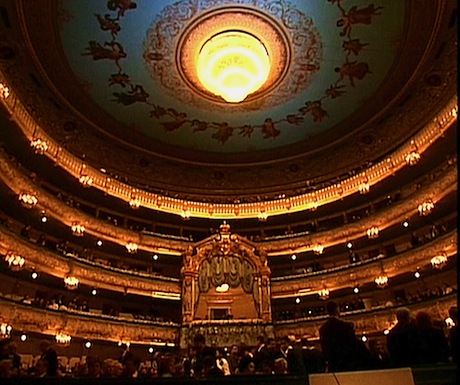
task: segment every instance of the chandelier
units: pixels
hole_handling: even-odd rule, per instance
[[[362,182],[358,187],[359,192],[364,195],[370,191],[370,187],[369,183],[365,182]]]
[[[321,299],[325,300],[329,298],[329,294],[330,294],[329,290],[326,288],[324,288],[320,290],[319,289],[318,294],[320,298]]]
[[[230,103],[237,103],[242,101],[250,94],[260,89],[267,79],[270,72],[270,59],[267,50],[260,40],[249,33],[237,31],[225,31],[214,36],[204,43],[198,55],[196,67],[198,79],[207,90]]]
[[[38,202],[38,199],[33,195],[26,193],[21,193],[18,198],[22,205],[27,208],[31,208],[35,206]]]
[[[24,266],[25,260],[24,258],[18,255],[16,255],[12,253],[8,253],[5,257],[5,259],[12,271],[18,271],[22,270],[23,266]]]
[[[367,230],[367,235],[369,239],[374,239],[378,238],[379,234],[379,231],[378,227],[374,226]]]
[[[384,274],[382,274],[375,279],[375,283],[381,288],[385,288],[388,284],[388,277]]]
[[[3,83],[0,83],[0,97],[4,99],[8,98],[9,94],[10,94],[9,89],[10,88],[6,87]]]
[[[61,345],[69,345],[71,341],[71,336],[60,332],[56,334],[55,338],[57,343]]]
[[[440,269],[447,263],[447,257],[445,254],[441,254],[434,257],[430,260],[431,265],[435,268]]]
[[[79,179],[79,182],[85,187],[89,187],[93,183],[93,179],[88,175],[81,175]]]
[[[0,337],[5,338],[9,338],[11,334],[12,328],[13,330],[12,326],[6,323],[2,323],[0,326]]]
[[[324,246],[320,245],[322,244],[318,244],[313,247],[313,251],[314,253],[319,255],[323,253],[324,249]]]
[[[47,145],[46,141],[42,141],[42,140],[38,138],[31,141],[30,145],[34,148],[35,152],[36,153],[41,155],[48,150],[48,143]]]
[[[79,282],[79,281],[76,277],[72,276],[68,276],[64,278],[64,283],[66,288],[70,290],[74,290],[78,288]]]
[[[410,166],[412,166],[416,165],[419,161],[421,157],[419,153],[417,151],[413,151],[408,154],[407,154],[405,159],[407,164]]]
[[[133,209],[137,209],[139,208],[141,203],[139,198],[135,197],[136,198],[131,198],[129,202],[128,202],[130,207]]]
[[[73,222],[71,228],[72,233],[75,237],[76,236],[80,237],[84,235],[85,227],[77,222]]]
[[[130,254],[134,254],[136,253],[138,249],[138,245],[136,243],[132,242],[128,242],[125,246],[127,250]]]
[[[418,206],[418,211],[421,216],[426,216],[430,214],[434,207],[434,203],[430,200],[424,202]]]

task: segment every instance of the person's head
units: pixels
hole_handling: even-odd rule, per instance
[[[267,345],[268,349],[273,350],[276,348],[276,344],[275,339],[270,337],[270,338],[267,339]]]
[[[278,357],[274,362],[274,366],[273,366],[275,375],[276,374],[285,374],[287,373],[288,365],[287,360],[283,357]]]
[[[290,345],[290,340],[288,336],[284,336],[280,341],[280,347],[282,350],[286,350]]]
[[[176,368],[174,359],[173,357],[168,355],[163,355],[160,359],[158,363],[158,377],[167,377],[174,376]]]
[[[409,323],[411,319],[411,314],[409,309],[405,307],[401,307],[396,310],[396,316],[398,323],[405,324]]]
[[[205,338],[203,334],[197,334],[194,336],[193,343],[194,341],[194,346],[196,350],[201,350],[205,345]]]
[[[239,350],[238,346],[234,344],[234,345],[231,346],[230,350],[230,354],[233,355],[237,355],[239,354]]]
[[[88,366],[88,375],[91,377],[98,377],[100,376],[102,371],[102,367],[100,361],[98,360],[87,360]]]
[[[138,358],[133,355],[134,354],[127,353],[124,359],[124,360],[123,364],[125,373],[127,376],[131,376],[138,370],[139,366],[140,363]]]
[[[378,354],[383,352],[384,350],[383,345],[380,340],[376,339],[370,339],[369,342],[369,349],[372,353],[376,353]]]
[[[423,311],[419,311],[416,315],[415,320],[418,328],[424,330],[422,329],[427,329],[431,327],[432,325],[432,321],[431,317],[427,312]]]
[[[265,342],[265,338],[262,336],[258,336],[257,339],[257,345],[260,346],[264,344]]]
[[[51,346],[51,343],[49,341],[45,340],[41,341],[40,345],[40,349],[42,353],[46,352]]]
[[[329,316],[338,316],[339,314],[339,307],[336,301],[328,301],[326,305],[326,311]]]
[[[242,357],[239,363],[238,368],[240,373],[243,374],[255,374],[255,364],[253,358],[249,355],[247,355]]]

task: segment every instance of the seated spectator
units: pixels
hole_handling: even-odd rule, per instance
[[[387,345],[389,354],[394,367],[410,367],[420,363],[420,355],[421,343],[420,334],[414,320],[411,316],[410,309],[403,307],[397,309],[396,312],[397,324],[392,328],[387,336]]]
[[[373,359],[372,368],[375,369],[386,369],[391,367],[391,359],[389,354],[384,348],[383,344],[377,339],[370,339],[369,342],[369,350]]]
[[[427,312],[419,311],[416,316],[416,324],[419,331],[421,340],[420,359],[420,363],[425,364],[429,364],[444,363],[448,362],[449,352],[448,341],[443,332],[442,329],[434,327],[431,317]]]
[[[274,364],[274,374],[288,374],[288,364],[287,360],[283,357],[278,357],[280,358],[275,359]]]

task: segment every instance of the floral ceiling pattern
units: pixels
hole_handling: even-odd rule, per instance
[[[302,142],[333,128],[362,108],[383,83],[398,55],[404,27],[404,2],[387,2],[373,3],[367,0],[318,0],[314,1],[260,0],[199,0],[154,2],[143,0],[119,0],[92,2],[77,0],[59,2],[60,30],[62,45],[71,68],[92,99],[108,113],[124,124],[127,130],[133,130],[170,145],[203,151],[229,153],[249,152],[279,148]],[[231,105],[204,97],[189,87],[181,77],[175,60],[177,43],[187,27],[208,12],[223,7],[240,8],[243,14],[246,10],[271,19],[287,37],[291,58],[284,78],[267,95],[236,105]]]

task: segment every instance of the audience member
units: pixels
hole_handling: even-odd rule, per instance
[[[448,362],[449,352],[448,340],[441,329],[434,326],[431,317],[427,312],[419,311],[416,315],[416,324],[419,331],[421,340],[420,359],[420,364],[429,364],[444,363]]]
[[[384,347],[381,341],[377,339],[370,339],[369,342],[369,350],[373,360],[372,365],[372,369],[386,369],[391,367],[391,360],[390,356],[388,352]]]
[[[448,338],[450,349],[450,351],[453,363],[458,363],[458,310],[458,306],[452,306],[449,310],[449,316],[453,322],[453,325],[449,328]]]
[[[394,367],[410,367],[420,363],[420,351],[421,345],[420,334],[408,308],[403,307],[396,309],[397,324],[392,328],[387,336],[387,345],[389,354]]]
[[[303,363],[305,371],[305,374],[322,373],[326,371],[326,362],[324,358],[323,354],[320,350],[315,347],[315,345],[310,343],[307,338],[302,338],[301,342],[302,346],[302,353]]]
[[[339,319],[339,308],[337,303],[333,301],[329,301],[326,306],[328,317],[327,321],[321,326],[319,332],[322,351],[327,362],[327,372],[333,372],[357,370],[363,369],[364,364],[362,351],[355,334],[353,323],[346,322]]]
[[[58,363],[57,352],[52,347],[50,342],[44,339],[40,344],[41,355],[40,359],[44,361],[47,367],[46,372],[46,376],[57,376]]]

